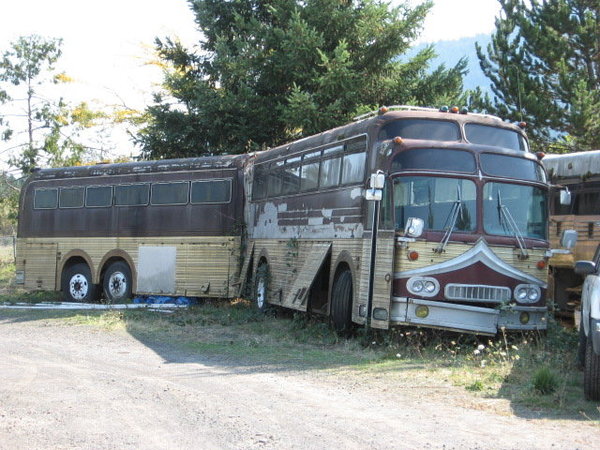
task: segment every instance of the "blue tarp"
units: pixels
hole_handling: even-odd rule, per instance
[[[178,297],[160,296],[138,296],[133,299],[133,303],[140,304],[165,304],[188,305],[197,304],[197,299],[194,297],[186,297],[182,296]]]

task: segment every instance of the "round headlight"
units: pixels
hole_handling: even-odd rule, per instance
[[[412,285],[412,290],[415,292],[421,292],[424,288],[423,282],[420,280],[416,280]]]
[[[525,300],[528,296],[528,289],[526,288],[519,288],[517,292],[517,299],[520,300]]]
[[[527,296],[530,301],[537,301],[539,297],[539,295],[538,291],[532,288],[528,289],[528,294]]]
[[[425,281],[424,284],[424,288],[427,293],[432,293],[434,292],[436,288],[435,284],[431,281]]]

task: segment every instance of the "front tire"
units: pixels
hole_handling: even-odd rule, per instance
[[[81,302],[85,303],[94,301],[96,298],[96,287],[92,282],[92,278],[91,271],[87,264],[83,263],[78,263],[66,268],[63,273],[62,282],[62,290],[65,301],[72,302]]]
[[[331,299],[331,318],[333,327],[336,332],[340,334],[348,334],[352,328],[352,300],[353,296],[352,277],[350,270],[345,269],[336,276],[332,290]]]
[[[104,276],[103,288],[105,297],[108,303],[119,303],[130,299],[132,295],[132,280],[131,271],[128,265],[122,261],[118,261],[109,266]]]
[[[591,336],[591,329],[587,336],[585,357],[584,378],[584,392],[586,400],[596,401],[600,400],[600,356],[595,353],[593,348]]]
[[[254,286],[254,299],[256,307],[260,312],[265,312],[269,309],[268,299],[269,277],[269,272],[267,263],[261,263],[257,269],[256,274]]]

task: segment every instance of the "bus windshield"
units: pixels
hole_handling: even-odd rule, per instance
[[[484,197],[483,217],[484,223],[484,231],[489,234],[505,236],[514,236],[515,231],[510,224],[510,216],[514,219],[518,232],[524,237],[528,238],[547,239],[547,199],[545,191],[536,187],[505,183],[489,182],[484,185],[483,193]]]
[[[512,130],[479,124],[467,123],[464,128],[467,141],[474,144],[488,145],[497,147],[501,147],[515,150],[528,151],[527,141],[518,133]]]
[[[451,225],[449,222],[452,215],[453,206],[459,205],[459,213],[453,228],[456,231],[471,232],[476,230],[476,188],[475,183],[469,180],[458,178],[423,176],[397,177],[394,182],[394,205],[396,229],[403,229],[408,217],[416,217],[424,219],[426,229],[440,231]]]
[[[379,140],[383,140],[392,139],[398,136],[404,139],[435,140],[433,141],[460,141],[461,137],[459,127],[457,123],[448,121],[427,119],[403,119],[387,123],[382,129],[379,134]]]

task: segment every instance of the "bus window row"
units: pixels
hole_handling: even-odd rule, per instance
[[[92,208],[118,206],[176,205],[197,204],[225,204],[231,202],[231,179],[211,179],[191,182],[185,181],[146,183],[139,183],[116,185],[81,186],[53,188],[36,188],[34,195],[34,209],[78,208],[87,207]]]
[[[366,136],[361,136],[345,143],[322,149],[312,149],[300,156],[295,156],[273,162],[256,165],[254,173],[252,199],[259,200],[269,197],[275,197],[332,188],[339,186],[362,183],[364,179],[366,160]]]

